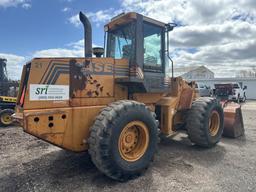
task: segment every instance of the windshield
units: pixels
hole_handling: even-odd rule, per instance
[[[121,26],[116,29],[112,31],[108,32],[108,39],[107,56],[110,57],[117,59],[125,58],[130,60],[134,58],[135,54],[135,25],[134,23],[130,23],[130,24],[123,26]]]

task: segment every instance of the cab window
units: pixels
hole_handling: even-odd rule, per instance
[[[162,52],[163,47],[162,43],[163,41],[163,37],[164,33],[163,28],[159,27],[155,25],[144,22],[143,26],[144,44],[144,66],[145,70],[153,71],[157,71],[161,72],[163,69],[163,50]]]
[[[117,59],[120,59],[125,58],[131,60],[134,58],[135,54],[135,29],[135,25],[134,23],[130,23],[130,24],[118,27],[118,28],[112,31],[108,32],[108,49],[107,56],[110,57]]]

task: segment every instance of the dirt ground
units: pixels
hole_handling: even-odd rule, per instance
[[[159,144],[159,148],[153,163],[146,173],[140,177],[124,183],[119,183],[108,178],[98,171],[91,161],[87,153],[80,154],[76,154],[57,148],[23,132],[21,128],[17,127],[1,128],[0,131],[0,191],[45,191],[113,191],[117,192],[148,191],[193,191],[197,192],[202,191],[256,191],[256,119],[255,115],[256,111],[256,101],[249,101],[243,105],[243,112],[246,136],[236,139],[223,138],[221,142],[215,147],[211,149],[203,149],[192,145],[184,134],[180,134],[171,140],[167,140]]]

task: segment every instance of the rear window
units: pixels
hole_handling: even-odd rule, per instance
[[[234,88],[239,88],[239,85],[238,84],[234,84],[233,87]]]

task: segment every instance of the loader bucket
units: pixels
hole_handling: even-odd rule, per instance
[[[236,138],[240,136],[244,135],[244,127],[243,118],[242,116],[241,105],[238,104],[233,102],[229,102],[224,104],[223,103],[224,117],[224,125],[223,136],[227,137]]]

